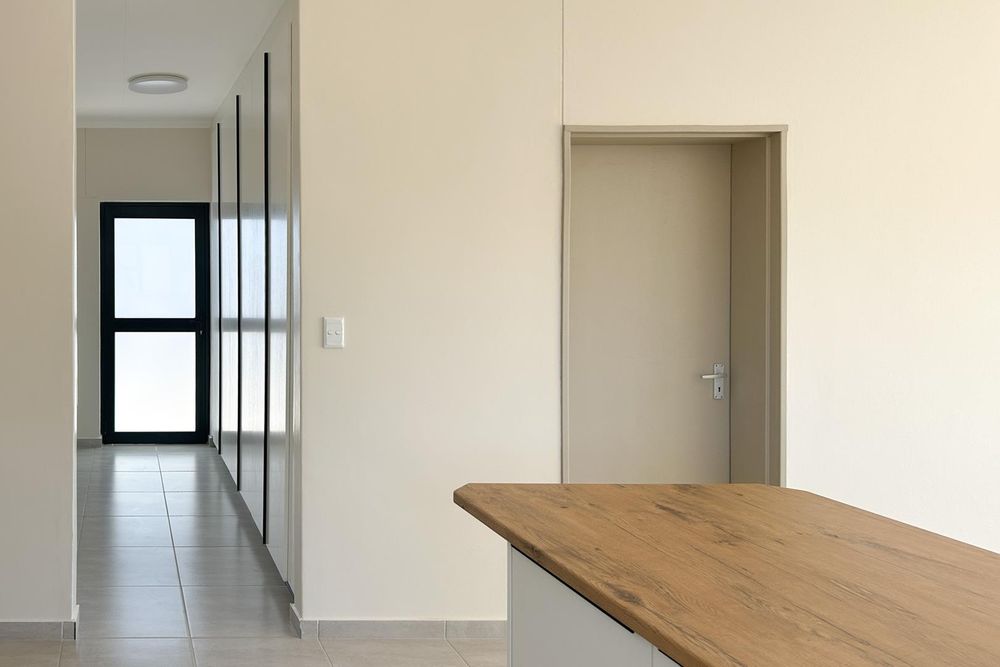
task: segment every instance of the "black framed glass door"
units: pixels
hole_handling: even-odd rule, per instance
[[[207,333],[209,310],[209,205],[205,203],[123,203],[105,202],[101,204],[101,417],[102,435],[104,443],[202,443],[207,441],[209,409],[209,341]]]

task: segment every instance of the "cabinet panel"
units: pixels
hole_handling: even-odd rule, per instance
[[[639,635],[631,632],[516,550],[510,547],[509,560],[509,580],[510,667],[650,667],[653,663],[653,647]]]

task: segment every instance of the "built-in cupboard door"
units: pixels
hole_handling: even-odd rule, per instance
[[[270,48],[254,55],[217,118],[218,141],[216,166],[220,201],[219,277],[220,333],[219,401],[221,454],[236,481],[240,494],[278,569],[284,576],[287,562],[287,491],[290,282],[289,244],[291,201],[291,32],[276,34],[268,40]]]
[[[264,497],[266,385],[266,249],[265,216],[264,91],[262,70],[251,68],[241,82],[239,100],[240,152],[239,175],[240,186],[239,203],[240,247],[241,336],[240,351],[241,389],[240,395],[241,411],[239,465],[239,488],[257,528],[264,532]]]
[[[240,374],[239,364],[240,328],[239,252],[238,183],[237,169],[238,155],[236,101],[230,98],[225,105],[217,127],[219,144],[216,176],[219,192],[220,230],[220,249],[217,269],[220,275],[220,355],[218,372],[220,379],[219,425],[219,452],[234,481],[238,482],[240,404],[239,400]]]
[[[287,492],[288,428],[289,320],[290,314],[289,287],[289,222],[291,210],[291,36],[288,30],[274,40],[272,51],[265,54],[265,67],[266,195],[268,312],[267,351],[268,374],[265,497],[265,542],[280,573],[285,577],[287,562]]]

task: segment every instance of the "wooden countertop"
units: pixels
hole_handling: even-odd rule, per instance
[[[758,485],[522,485],[470,484],[455,491],[455,502],[554,575],[685,667],[732,665],[957,665],[1000,665],[1000,555],[805,492]]]

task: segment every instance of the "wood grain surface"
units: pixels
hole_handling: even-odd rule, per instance
[[[455,491],[455,502],[554,575],[685,667],[732,665],[1000,665],[1000,555],[802,491],[759,485],[533,485],[469,484]]]

